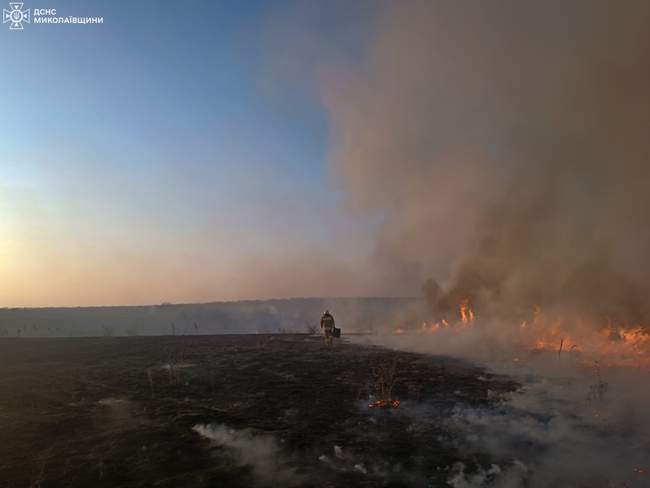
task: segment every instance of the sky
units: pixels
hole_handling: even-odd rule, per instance
[[[650,4],[645,0],[494,0],[163,1],[51,0],[58,16],[103,17],[102,25],[26,25],[23,31],[0,30],[0,88],[4,95],[0,120],[0,306],[139,304],[317,296],[416,296],[425,289],[437,308],[455,307],[461,298],[500,314],[537,305],[592,311],[600,317],[626,316],[649,321],[650,156]]]
[[[366,292],[351,269],[351,263],[365,260],[372,251],[370,244],[377,220],[348,213],[327,166],[328,120],[308,78],[315,75],[308,58],[321,48],[301,42],[302,29],[310,29],[329,46],[350,52],[361,47],[368,15],[358,6],[345,23],[323,13],[323,5],[259,1],[124,2],[52,0],[49,4],[25,2],[24,8],[57,8],[58,15],[102,16],[103,25],[25,25],[24,31],[10,31],[5,24],[0,32],[0,91],[4,94],[0,120],[0,306],[90,305],[183,302],[275,297],[360,295]]]

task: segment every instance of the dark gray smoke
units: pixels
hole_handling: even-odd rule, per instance
[[[650,319],[650,50],[650,1],[429,1],[389,2],[371,39],[365,61],[324,70],[323,95],[334,133],[331,160],[335,174],[355,208],[380,216],[385,221],[376,256],[379,267],[390,271],[387,280],[398,280],[405,293],[412,293],[431,277],[427,290],[434,308],[444,309],[466,295],[484,312],[513,314],[536,305],[631,321]]]

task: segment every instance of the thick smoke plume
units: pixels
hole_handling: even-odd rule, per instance
[[[369,43],[365,64],[325,70],[322,95],[332,122],[333,143],[331,157],[334,173],[355,208],[377,215],[384,223],[376,257],[388,280],[398,280],[405,293],[411,293],[432,277],[426,289],[435,310],[457,307],[459,297],[468,297],[483,313],[516,314],[535,306],[627,321],[642,321],[650,318],[650,190],[650,5],[647,1],[609,2],[588,0],[539,2],[421,1],[389,2]]]

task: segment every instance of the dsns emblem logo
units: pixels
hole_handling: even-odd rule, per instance
[[[30,10],[28,9],[23,10],[24,3],[20,2],[10,2],[9,4],[10,10],[3,9],[3,23],[10,23],[9,30],[23,30],[23,23],[30,23]]]

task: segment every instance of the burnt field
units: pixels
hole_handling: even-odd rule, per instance
[[[466,447],[457,440],[452,419],[455,408],[491,409],[503,394],[518,387],[514,382],[462,361],[446,357],[415,354],[337,341],[332,349],[324,347],[318,336],[278,334],[252,335],[53,339],[5,339],[0,341],[0,487],[47,486],[215,486],[447,486],[453,466],[461,461],[469,470],[492,463],[488,455]],[[394,370],[392,397],[401,401],[399,409],[368,408],[381,388],[381,372]]]

